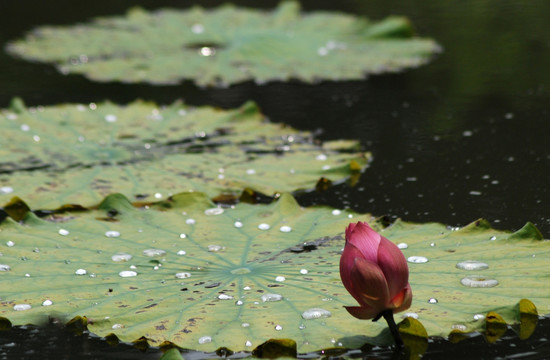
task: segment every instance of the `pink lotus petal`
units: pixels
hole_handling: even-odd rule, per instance
[[[364,306],[359,306],[355,307],[349,306],[345,306],[346,310],[353,316],[359,319],[368,320],[366,319],[371,319],[377,316],[379,312],[379,311],[373,308],[368,307]]]
[[[412,302],[412,290],[409,283],[407,285],[397,296],[392,299],[392,303],[395,308],[393,311],[395,313],[403,311],[409,308]]]
[[[386,278],[389,288],[390,298],[392,298],[400,292],[408,283],[409,272],[406,260],[401,250],[393,243],[384,237],[381,237],[380,245],[378,251],[378,259],[377,263],[382,270]]]
[[[378,261],[378,248],[381,240],[381,236],[372,229],[367,223],[363,222],[358,222],[352,229],[351,231],[346,231],[346,238],[347,242],[353,245],[360,250],[364,258],[371,261],[375,263]],[[350,227],[348,225],[348,230]]]
[[[360,304],[364,306],[367,305],[374,308],[379,312],[385,309],[390,300],[388,287],[385,276],[378,265],[362,258],[355,258],[354,265],[351,272],[351,279],[354,293],[352,294]]]

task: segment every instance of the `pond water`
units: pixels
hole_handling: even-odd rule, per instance
[[[429,64],[403,73],[371,77],[366,81],[328,82],[312,85],[296,82],[261,85],[246,82],[226,89],[199,89],[191,83],[174,86],[127,85],[117,83],[97,84],[78,76],[62,76],[49,66],[24,62],[0,53],[0,107],[5,107],[14,95],[22,97],[28,105],[46,105],[64,102],[97,102],[104,99],[124,104],[140,97],[166,105],[181,97],[189,104],[235,107],[250,99],[256,101],[273,122],[284,122],[301,129],[320,130],[321,139],[358,138],[375,159],[354,188],[341,184],[325,192],[304,194],[299,197],[301,205],[323,204],[412,221],[437,221],[453,226],[462,226],[481,217],[487,219],[495,228],[515,230],[531,220],[547,238],[550,231],[550,147],[548,139],[550,130],[550,2],[542,0],[519,2],[503,0],[449,1],[346,0],[338,1],[303,0],[305,10],[329,9],[364,15],[376,19],[395,14],[408,16],[420,35],[435,38],[445,50]],[[158,351],[141,352],[125,345],[111,347],[100,339],[86,336],[68,336],[56,327],[48,327],[44,330],[18,329],[0,333],[0,358],[30,358],[38,354],[54,358],[159,358]],[[49,2],[26,0],[0,3],[0,46],[40,24],[72,24],[94,16],[123,13],[128,3],[102,0],[84,3],[64,0]],[[544,319],[531,339],[521,341],[511,333],[489,346],[480,336],[455,344],[444,341],[432,341],[424,358],[547,358],[549,353],[550,320]],[[188,1],[143,0],[131,2],[151,9],[164,6],[187,7],[194,3],[215,7],[223,1]],[[373,358],[392,358],[389,349],[374,349]],[[273,8],[277,1],[262,1],[261,7]],[[234,1],[240,5],[258,6],[255,1]]]

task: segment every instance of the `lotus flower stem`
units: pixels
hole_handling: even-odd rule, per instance
[[[378,314],[372,321],[375,322],[383,316],[387,323],[391,333],[395,341],[396,346],[400,348],[404,346],[404,344],[398,330],[398,328],[394,320],[393,313],[392,309],[387,309]]]

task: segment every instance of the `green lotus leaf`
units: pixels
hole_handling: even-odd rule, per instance
[[[239,193],[247,187],[266,194],[313,189],[321,176],[337,182],[359,173],[366,167],[370,155],[358,152],[358,143],[354,141],[327,142],[321,145],[313,141],[312,133],[296,130],[284,125],[268,122],[254,103],[248,103],[237,109],[223,110],[206,107],[195,108],[178,103],[163,107],[150,103],[139,101],[123,106],[107,103],[83,105],[71,104],[28,109],[17,99],[11,107],[0,112],[0,133],[4,134],[0,140],[0,202],[6,202],[14,195],[24,199],[34,208],[56,208],[63,204],[72,203],[88,206],[99,203],[108,193],[121,192],[131,199],[149,200],[183,191],[202,191],[213,197],[221,193]]]
[[[342,232],[350,221],[368,221],[392,241],[407,244],[403,251],[410,262],[410,278],[415,300],[406,316],[417,316],[429,336],[448,336],[451,332],[484,331],[489,312],[497,312],[509,325],[521,320],[521,299],[529,298],[544,316],[550,308],[550,294],[541,287],[549,277],[545,267],[550,256],[549,243],[537,237],[517,236],[533,232],[531,224],[514,234],[492,229],[482,220],[457,231],[438,224],[412,224],[399,221],[384,230],[373,217],[324,207],[303,208],[287,193],[269,205],[238,204],[227,208],[216,207],[203,193],[175,194],[170,200],[135,209],[123,195],[108,196],[96,210],[38,218],[30,211],[20,224],[8,218],[0,225],[0,285],[1,289],[0,316],[15,325],[42,322],[48,315],[67,321],[76,317],[85,317],[89,330],[101,336],[115,337],[128,342],[143,338],[157,346],[167,341],[183,348],[210,351],[223,347],[233,350],[252,350],[270,339],[288,339],[296,342],[298,353],[336,347],[356,348],[366,344],[387,344],[393,341],[384,323],[356,320],[342,307],[356,304],[341,283],[338,272],[339,259],[344,243]],[[461,281],[470,276],[470,283]]]
[[[63,73],[77,73],[97,81],[146,82],[157,84],[172,84],[191,79],[201,86],[225,85],[251,80],[262,83],[266,81],[296,79],[308,82],[319,80],[346,80],[363,79],[369,74],[397,71],[426,63],[431,55],[439,50],[438,45],[432,40],[413,37],[412,27],[406,18],[390,17],[377,23],[364,18],[339,13],[317,12],[301,14],[298,2],[285,0],[274,11],[268,12],[225,5],[211,10],[195,7],[185,10],[162,10],[151,12],[138,8],[130,9],[125,16],[96,18],[93,22],[71,26],[45,26],[37,28],[21,40],[12,42],[8,47],[9,53],[34,61],[53,63]]]

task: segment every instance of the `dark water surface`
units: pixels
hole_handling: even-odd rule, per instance
[[[98,102],[104,100],[125,103],[141,98],[167,104],[181,98],[190,104],[235,107],[250,99],[255,100],[273,122],[284,122],[301,129],[322,130],[321,139],[358,138],[375,159],[356,187],[336,186],[324,193],[311,193],[298,197],[301,205],[327,204],[340,208],[349,207],[357,211],[421,222],[435,221],[454,226],[462,226],[480,217],[487,218],[496,228],[516,230],[529,221],[535,223],[545,236],[550,238],[550,1],[478,0],[474,1],[302,0],[305,10],[334,9],[379,19],[391,14],[408,15],[420,35],[435,38],[445,50],[429,64],[408,72],[373,77],[365,81],[332,82],[310,85],[297,82],[256,85],[252,83],[239,84],[226,89],[201,89],[188,82],[178,86],[127,85],[118,83],[97,84],[75,75],[63,76],[50,66],[25,62],[0,52],[0,107],[6,107],[13,96],[21,96],[28,105],[47,105],[65,102]],[[130,2],[98,0],[88,2],[68,1],[21,0],[0,2],[0,49],[9,40],[21,36],[35,26],[45,24],[74,24],[98,15],[121,14],[131,5],[139,5],[152,9],[164,6],[185,8],[193,4],[216,6],[223,1],[188,1],[146,0]],[[54,327],[45,330],[17,329],[0,333],[0,358],[75,358],[92,359],[159,358],[158,351],[141,352],[125,345],[111,347],[98,338],[68,336]],[[494,345],[487,345],[481,336],[456,344],[440,341],[432,342],[424,357],[428,359],[471,358],[476,359],[511,358],[550,359],[550,320],[545,319],[530,339],[521,341],[511,333]],[[269,8],[276,6],[277,1],[243,1],[236,4]],[[378,349],[371,358],[392,358],[388,349]]]

